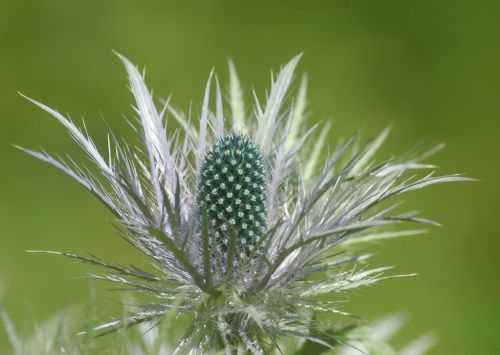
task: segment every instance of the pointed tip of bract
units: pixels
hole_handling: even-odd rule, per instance
[[[26,95],[20,91],[17,91],[18,94],[23,98],[33,103],[37,104],[38,102],[35,100]]]
[[[230,79],[232,80],[236,80],[238,83],[239,85],[239,79],[237,73],[236,67],[234,62],[232,58],[228,58],[228,63]]]
[[[393,124],[388,124],[383,130],[381,134],[384,134],[386,136],[391,132],[393,128]]]
[[[286,65],[292,67],[292,71],[294,71],[301,59],[303,55],[303,52],[300,52],[300,53],[294,56]]]
[[[129,75],[129,77],[134,75],[137,70],[137,74],[140,76],[141,76],[138,69],[137,68],[129,59],[120,53],[113,49],[112,51],[120,60],[125,67]]]
[[[300,52],[300,53],[296,55],[290,60],[288,62],[285,66],[286,67],[291,67],[293,72],[297,66],[303,55],[303,52]]]
[[[124,61],[128,61],[128,59],[123,55],[119,52],[114,49],[112,49],[112,53],[116,55],[120,60]]]
[[[209,74],[209,79],[207,80],[211,81],[211,80],[215,74],[215,67],[212,67]]]
[[[56,111],[52,109],[46,105],[24,94],[19,91],[17,91],[20,96],[34,104],[43,110],[52,114],[53,116]]]
[[[112,53],[116,55],[118,58],[123,64],[126,67],[130,66],[134,66],[127,57],[126,57],[117,51],[113,49],[112,48]]]
[[[304,53],[305,52],[299,52],[299,53],[292,57],[291,61],[298,61],[303,57]]]
[[[37,157],[37,152],[34,151],[28,148],[18,145],[14,143],[10,143],[10,146],[27,154],[33,156]]]

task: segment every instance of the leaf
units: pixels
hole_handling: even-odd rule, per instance
[[[247,135],[247,130],[245,122],[246,119],[245,114],[245,106],[243,97],[243,93],[236,71],[233,61],[229,59],[229,69],[230,81],[229,98],[232,116],[232,124],[234,132],[240,132]]]

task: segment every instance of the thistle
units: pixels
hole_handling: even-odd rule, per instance
[[[109,156],[102,155],[88,135],[60,113],[36,101],[28,99],[60,121],[90,158],[93,167],[77,166],[72,159],[65,161],[41,152],[20,148],[28,153],[61,169],[92,193],[111,210],[121,224],[120,235],[148,257],[154,272],[111,263],[95,257],[63,252],[47,252],[67,256],[109,270],[103,274],[89,274],[93,278],[116,283],[152,297],[141,301],[126,315],[101,324],[94,331],[107,333],[128,326],[151,322],[158,323],[168,315],[176,314],[176,322],[186,327],[175,345],[175,353],[202,354],[223,349],[229,354],[239,351],[259,354],[278,352],[285,344],[298,339],[326,349],[335,347],[345,340],[354,320],[339,308],[339,298],[347,291],[372,284],[385,278],[404,275],[382,275],[386,268],[368,268],[369,254],[356,254],[353,245],[395,236],[421,233],[419,228],[389,233],[386,228],[405,221],[434,224],[414,213],[395,214],[396,196],[433,184],[467,179],[458,175],[436,176],[432,173],[421,176],[418,172],[435,168],[421,161],[435,151],[416,152],[382,161],[374,161],[374,155],[389,133],[386,128],[375,140],[361,145],[358,132],[320,162],[329,126],[316,125],[307,129],[305,117],[306,80],[302,80],[296,100],[288,105],[286,98],[299,57],[294,58],[275,75],[264,105],[256,96],[252,113],[246,110],[242,91],[234,66],[230,63],[229,109],[224,105],[218,82],[215,91],[215,109],[211,111],[212,74],[208,81],[199,118],[194,118],[173,107],[168,100],[159,111],[141,73],[127,59],[119,55],[128,73],[131,90],[135,98],[137,119],[133,124],[143,146],[127,145],[111,133],[108,145]],[[329,322],[320,321],[322,313],[328,315]]]
[[[253,141],[247,137],[232,133],[219,139],[205,156],[201,170],[198,196],[197,201],[201,212],[205,207],[208,212],[208,219],[215,236],[217,246],[224,252],[228,250],[230,237],[227,228],[227,221],[237,234],[237,248],[240,252],[241,257],[249,256],[259,245],[259,240],[264,233],[267,225],[266,205],[267,201],[267,178],[261,154]]]

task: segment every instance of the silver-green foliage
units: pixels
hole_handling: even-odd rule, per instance
[[[75,335],[76,329],[83,327],[75,322],[75,311],[63,311],[43,323],[36,323],[34,330],[26,335],[19,333],[5,311],[1,311],[2,320],[7,333],[11,348],[10,353],[14,355],[55,355],[70,354],[93,355],[97,354],[110,355],[168,355],[175,351],[175,343],[172,336],[178,326],[173,311],[159,322],[142,322],[137,328],[119,329],[115,337],[96,338],[96,333],[91,329],[83,336]],[[358,355],[363,353],[373,355],[423,355],[435,343],[435,337],[431,334],[422,335],[397,350],[390,345],[390,341],[405,323],[405,319],[402,315],[396,314],[362,326],[345,328],[344,337],[344,344],[340,345],[334,350],[308,341],[295,339],[288,339],[280,344],[280,348],[269,352],[270,355],[316,354],[327,355]],[[228,352],[222,351],[205,352],[207,354],[222,355]],[[2,344],[0,351],[4,351],[7,344]],[[240,353],[244,353],[244,348],[240,347]]]
[[[361,144],[357,133],[320,161],[329,126],[307,128],[305,117],[306,81],[302,82],[297,99],[291,103],[287,98],[299,57],[295,57],[272,78],[271,87],[263,103],[255,93],[253,111],[247,111],[241,86],[232,62],[230,68],[229,108],[224,105],[217,80],[215,91],[215,108],[211,110],[213,75],[209,77],[199,118],[175,109],[167,100],[159,110],[139,71],[126,58],[119,56],[128,72],[137,118],[133,125],[141,144],[128,145],[110,133],[108,156],[102,155],[87,133],[58,112],[34,100],[30,100],[53,116],[61,123],[89,157],[93,167],[74,164],[72,159],[65,161],[46,154],[22,148],[28,153],[61,169],[91,192],[110,209],[123,226],[119,234],[149,258],[155,272],[149,272],[133,266],[118,265],[95,257],[65,252],[49,252],[70,257],[106,269],[106,273],[89,275],[93,278],[118,284],[150,297],[149,301],[142,300],[126,315],[95,327],[94,331],[106,333],[150,321],[159,321],[176,308],[177,321],[186,325],[184,334],[176,344],[175,352],[203,353],[224,349],[229,353],[239,348],[256,353],[270,352],[289,338],[298,338],[325,348],[334,348],[347,336],[339,318],[348,315],[339,309],[339,297],[349,290],[372,284],[388,276],[383,275],[384,268],[368,268],[369,254],[357,255],[352,245],[388,237],[387,229],[402,222],[434,223],[412,213],[395,213],[396,197],[433,184],[467,180],[459,175],[435,176],[433,172],[421,175],[422,170],[434,170],[433,166],[421,162],[433,152],[417,152],[384,160],[374,160],[375,153],[387,136],[388,129],[372,142]],[[202,174],[208,170],[225,167],[214,165],[208,152],[224,145],[231,131],[239,137],[248,137],[248,148],[263,157],[249,163],[258,173],[257,191],[265,189],[252,206],[264,214],[253,232],[260,237],[254,240],[243,228],[243,223],[251,225],[250,214],[244,214],[237,223],[231,223],[232,214],[214,215],[200,204],[200,197],[206,197],[209,178]],[[220,242],[222,228],[225,253],[216,253],[212,247]],[[258,240],[259,248],[245,249],[243,240],[253,245]],[[322,314],[329,316],[326,323],[318,320]],[[412,235],[420,230],[400,231]]]

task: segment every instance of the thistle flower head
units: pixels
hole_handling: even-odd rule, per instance
[[[418,174],[420,170],[435,168],[420,161],[432,152],[417,153],[384,161],[374,161],[374,154],[388,135],[388,130],[366,145],[359,145],[357,133],[320,163],[329,126],[306,128],[305,112],[306,80],[302,81],[296,100],[288,105],[286,98],[299,57],[293,58],[274,78],[264,104],[255,96],[254,109],[248,114],[234,66],[230,63],[229,109],[224,105],[218,83],[215,90],[215,108],[211,111],[212,74],[208,82],[200,116],[194,118],[171,106],[168,100],[159,111],[139,71],[126,58],[119,56],[128,72],[131,90],[135,98],[137,119],[133,125],[143,145],[138,147],[123,143],[111,133],[107,157],[101,154],[88,134],[58,112],[36,101],[29,99],[56,118],[88,155],[94,168],[76,165],[73,160],[63,161],[47,154],[22,148],[28,153],[61,169],[91,192],[111,210],[124,227],[119,234],[148,257],[156,273],[111,263],[92,256],[55,252],[107,269],[105,274],[90,274],[94,278],[128,286],[133,290],[152,296],[151,300],[137,305],[131,314],[102,324],[95,330],[112,331],[124,326],[159,320],[173,310],[188,324],[184,335],[177,343],[177,352],[203,353],[224,348],[229,353],[238,350],[256,353],[272,352],[285,337],[301,338],[325,347],[334,347],[342,338],[342,322],[326,324],[317,320],[316,314],[348,315],[337,308],[338,295],[355,288],[368,285],[387,277],[381,275],[385,268],[366,268],[368,255],[355,255],[350,245],[395,236],[383,230],[388,226],[405,221],[432,223],[411,213],[395,215],[393,199],[406,192],[441,182],[466,180],[459,175],[439,176]],[[416,234],[421,230],[409,230],[398,234]]]
[[[208,215],[208,220],[215,237],[215,243],[224,253],[228,250],[230,237],[227,224],[230,224],[237,236],[237,249],[242,257],[248,256],[259,246],[259,241],[267,228],[267,178],[262,156],[254,142],[249,138],[239,134],[231,133],[219,139],[210,149],[204,158],[201,170],[197,201],[201,213],[205,207]]]

